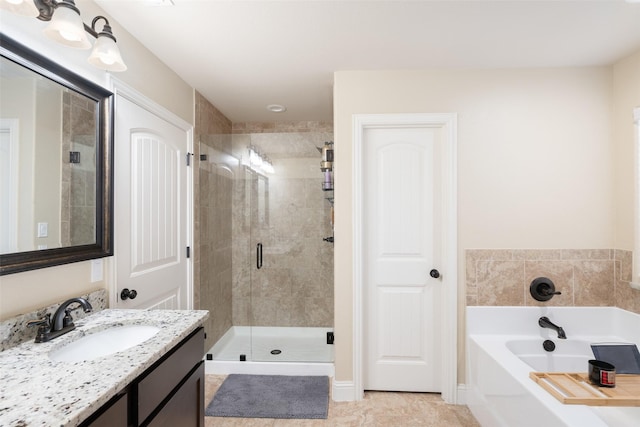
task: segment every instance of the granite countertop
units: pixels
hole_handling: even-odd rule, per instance
[[[49,342],[37,344],[31,341],[4,351],[0,352],[0,427],[43,426],[77,426],[125,387],[205,321],[209,311],[183,310],[122,310],[106,309],[76,321],[76,329]],[[123,325],[151,325],[161,328],[158,333],[143,343],[118,353],[83,362],[55,362],[49,359],[48,353],[89,333]]]

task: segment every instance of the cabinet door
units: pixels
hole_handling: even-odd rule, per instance
[[[138,385],[138,411],[137,424],[143,425],[157,408],[187,376],[202,359],[204,352],[204,335],[203,328],[199,328],[189,337],[170,352],[163,360],[140,378]]]
[[[86,426],[95,427],[124,427],[128,426],[128,394],[126,393],[113,399],[102,407],[106,409],[97,410],[96,414],[81,424],[82,427]]]
[[[154,427],[204,427],[204,363],[202,360],[196,368],[163,408],[150,422],[147,426]]]

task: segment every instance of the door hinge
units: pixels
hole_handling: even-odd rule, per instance
[[[194,154],[186,152],[186,166],[191,166],[191,156]]]
[[[327,332],[327,341],[326,339],[327,344],[334,344],[334,338],[335,340],[334,333],[335,332]]]
[[[186,258],[190,258],[190,248],[188,245],[186,248]]]

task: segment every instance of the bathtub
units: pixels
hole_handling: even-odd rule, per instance
[[[552,372],[587,372],[587,360],[594,358],[589,344],[597,342],[631,342],[640,346],[640,315],[610,307],[467,307],[467,403],[473,414],[483,427],[501,426],[508,427],[570,426],[583,427],[625,427],[639,425],[640,407],[601,407],[563,404],[528,377],[531,371]],[[555,331],[538,327],[538,318],[546,315],[551,321],[564,328],[567,340],[558,339]],[[553,352],[546,352],[541,345],[546,340],[554,341],[556,348]]]

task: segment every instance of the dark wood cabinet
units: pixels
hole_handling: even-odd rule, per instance
[[[114,397],[99,410],[81,424],[81,426],[102,427],[128,426],[128,393],[125,392]]]
[[[204,364],[202,361],[195,370],[188,377],[179,389],[159,412],[153,417],[148,425],[152,427],[198,426],[204,427]]]
[[[204,351],[204,328],[198,328],[142,374],[125,389],[84,422],[80,426],[103,427],[171,426],[190,427],[204,427],[204,363],[202,359]]]

